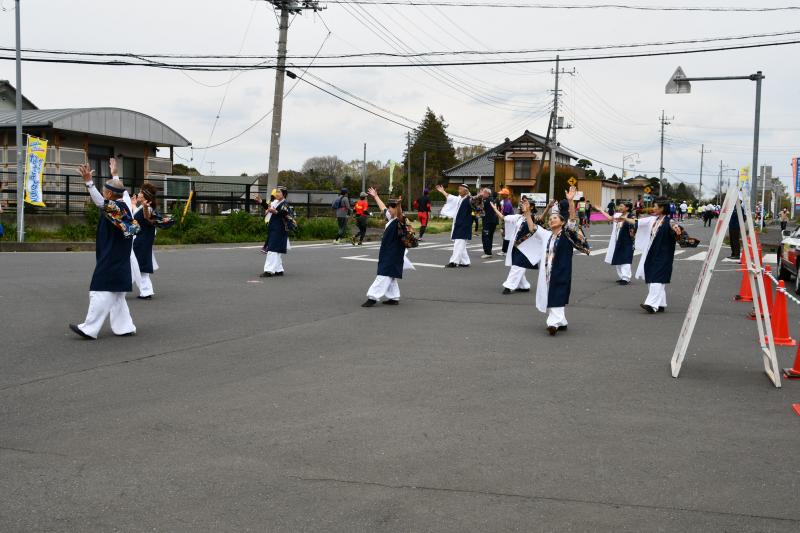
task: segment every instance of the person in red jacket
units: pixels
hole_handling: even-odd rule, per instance
[[[356,225],[359,231],[352,237],[351,242],[354,246],[363,244],[363,240],[366,234],[368,217],[370,216],[366,193],[361,191],[359,200],[355,204],[353,208]]]
[[[413,202],[413,207],[418,211],[418,219],[421,225],[419,233],[419,241],[421,241],[427,228],[429,218],[431,210],[431,205],[429,195],[429,189],[425,188],[423,191],[423,195]]]

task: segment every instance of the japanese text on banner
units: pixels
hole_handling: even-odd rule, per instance
[[[42,187],[42,176],[46,158],[47,150],[47,140],[27,135],[27,144],[24,176],[25,182],[25,202],[37,206],[44,207]]]

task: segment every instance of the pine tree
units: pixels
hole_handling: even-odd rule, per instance
[[[411,169],[411,185],[412,197],[421,194],[422,186],[423,158],[427,151],[425,168],[426,170],[425,183],[431,190],[434,184],[443,183],[442,175],[443,171],[456,165],[457,159],[451,138],[446,134],[447,126],[442,115],[438,116],[428,107],[420,126],[412,134],[412,139],[410,163]],[[404,152],[403,168],[405,168],[410,154]],[[408,190],[407,184],[405,184],[404,191]]]

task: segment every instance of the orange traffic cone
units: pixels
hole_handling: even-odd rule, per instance
[[[792,368],[783,368],[784,376],[789,379],[800,379],[800,348],[798,348],[793,366]]]
[[[787,310],[787,301],[785,293],[785,285],[783,280],[779,281],[774,302],[774,313],[771,322],[774,344],[780,346],[794,346],[798,343],[789,336]]]
[[[742,275],[742,279],[740,285],[739,293],[735,297],[735,301],[745,302],[749,302],[753,301],[753,300],[748,271],[746,267],[743,267]]]
[[[765,272],[762,276],[765,290],[765,294],[767,302],[767,308],[771,316],[773,312],[772,282],[770,276],[771,272],[771,268],[768,264],[765,268]],[[759,310],[759,314],[763,317],[763,312],[760,311],[760,302],[759,298],[754,300],[755,305],[754,310],[750,312],[748,318],[752,320],[756,320],[756,310]]]

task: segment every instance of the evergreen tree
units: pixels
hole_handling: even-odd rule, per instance
[[[458,163],[452,141],[446,132],[448,126],[441,115],[437,117],[431,109],[428,107],[420,126],[412,134],[412,141],[410,158],[411,174],[411,186],[412,196],[420,195],[422,188],[423,157],[427,153],[425,166],[426,170],[425,183],[430,189],[434,184],[443,183],[442,172]],[[403,169],[409,159],[408,151],[406,150],[403,161]],[[409,190],[405,183],[404,191]]]

